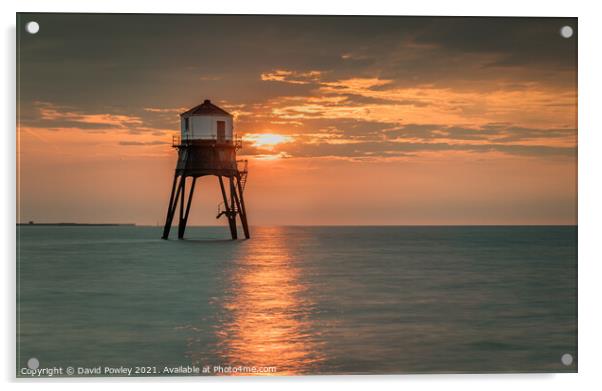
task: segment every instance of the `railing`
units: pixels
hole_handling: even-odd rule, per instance
[[[238,171],[242,173],[248,173],[248,160],[246,159],[241,159],[236,161]]]
[[[181,136],[172,135],[172,148],[176,148],[182,145],[182,143]]]
[[[213,134],[210,138],[183,138],[178,135],[172,135],[172,147],[177,148],[189,145],[192,141],[201,140],[211,140],[217,143],[229,144],[233,144],[237,150],[242,149],[242,138],[235,134],[233,139],[218,140],[217,135]]]

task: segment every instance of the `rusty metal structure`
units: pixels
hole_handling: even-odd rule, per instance
[[[244,198],[244,191],[247,179],[248,169],[246,160],[237,160],[236,154],[242,147],[242,142],[233,132],[233,116],[206,99],[203,103],[181,114],[181,136],[173,136],[172,145],[178,152],[178,160],[176,166],[162,239],[168,239],[174,217],[179,209],[178,238],[183,240],[197,179],[204,176],[217,176],[223,200],[218,206],[216,218],[226,217],[233,241],[238,238],[237,217],[239,218],[246,239],[250,237]]]

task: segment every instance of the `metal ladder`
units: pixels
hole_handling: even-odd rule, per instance
[[[244,192],[245,187],[247,182],[248,172],[248,160],[236,160],[237,166],[237,170],[239,175],[242,192]],[[228,211],[224,203],[225,202],[220,202],[217,207],[217,214],[216,219],[228,213]],[[230,206],[230,213],[235,215],[239,213],[238,207],[234,203],[234,207]]]
[[[237,167],[240,178],[240,182],[242,190],[244,191],[247,182],[248,170],[248,160],[244,159],[246,160],[237,160]]]

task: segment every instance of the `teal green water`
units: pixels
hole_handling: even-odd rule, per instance
[[[218,366],[275,367],[275,374],[445,373],[454,372],[574,372],[577,368],[577,227],[254,227],[251,240],[229,241],[226,228],[189,227],[186,240],[161,241],[159,227],[19,227],[18,231],[18,295],[17,376],[33,356],[45,367],[139,367]],[[575,358],[572,364],[565,367],[559,358],[567,352]]]

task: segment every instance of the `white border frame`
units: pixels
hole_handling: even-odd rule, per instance
[[[474,0],[398,2],[379,0],[361,1],[339,0],[328,2],[317,0],[308,0],[292,3],[270,0],[207,2],[190,2],[182,0],[172,0],[153,3],[140,0],[98,1],[94,4],[75,0],[21,0],[0,2],[2,9],[4,55],[1,64],[4,90],[2,95],[3,141],[3,165],[0,175],[4,185],[0,239],[4,250],[3,301],[2,344],[4,348],[0,360],[2,379],[11,388],[19,383],[19,387],[53,389],[78,388],[103,389],[110,383],[111,387],[128,388],[135,382],[146,388],[163,390],[168,382],[192,389],[212,387],[264,389],[304,389],[308,387],[329,388],[336,384],[352,390],[365,388],[376,382],[379,388],[413,387],[422,389],[481,390],[484,386],[490,391],[521,387],[544,387],[549,390],[586,389],[601,385],[597,374],[600,354],[601,313],[598,300],[602,296],[599,281],[602,269],[602,259],[599,255],[602,189],[601,180],[602,154],[597,150],[602,147],[602,126],[596,94],[602,90],[600,71],[602,67],[600,21],[601,15],[594,1],[531,1],[506,0],[494,3]],[[15,374],[15,147],[16,143],[15,132],[15,12],[109,12],[132,13],[229,13],[383,15],[519,16],[562,16],[579,17],[579,244],[579,374],[535,375],[401,375],[379,376],[314,376],[283,378],[178,378],[128,379],[120,378],[15,380]]]

